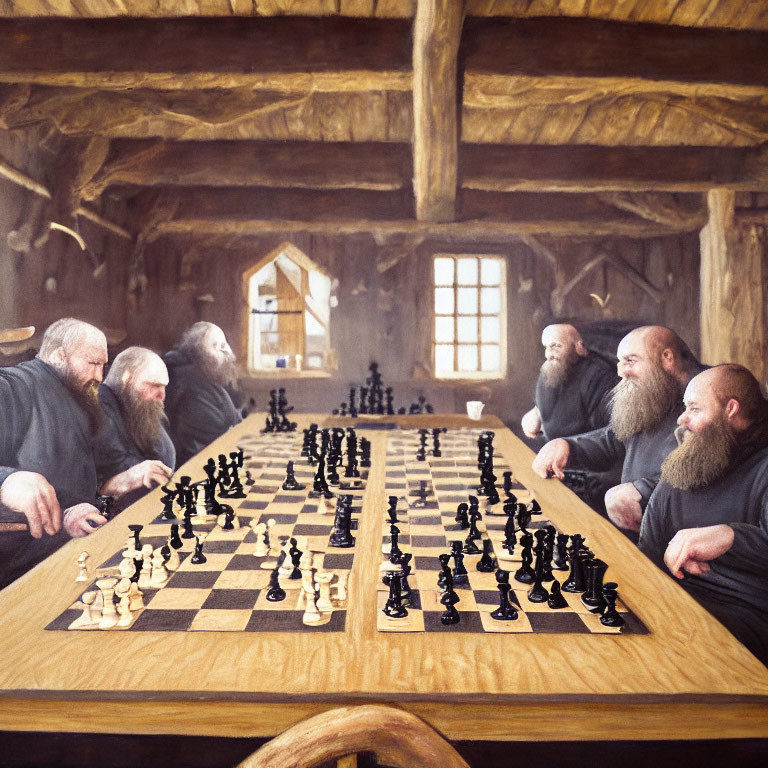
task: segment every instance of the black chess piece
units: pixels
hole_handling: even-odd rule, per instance
[[[134,574],[130,578],[130,582],[138,583],[143,566],[143,560],[140,556],[139,558],[133,558],[134,568]]]
[[[562,595],[560,583],[555,579],[550,586],[550,593],[547,602],[549,608],[555,610],[566,608],[568,604],[564,596]]]
[[[510,556],[514,554],[515,545],[517,544],[515,521],[514,515],[509,514],[505,524],[504,535],[502,546]]]
[[[185,513],[182,521],[183,527],[183,531],[181,535],[181,539],[189,539],[194,538],[193,523],[192,519],[190,515]]]
[[[452,573],[454,585],[461,585],[468,584],[468,572],[464,564],[464,557],[462,545],[458,540],[451,543],[452,549],[451,555],[454,560],[454,567]]]
[[[453,578],[449,564],[451,556],[449,553],[439,554],[438,559],[441,565],[441,571],[438,577],[437,584],[438,588],[444,590],[453,586]]]
[[[388,498],[388,508],[387,512],[390,525],[398,523],[397,510],[398,497],[391,494]]]
[[[569,536],[566,534],[558,533],[556,536],[556,540],[555,553],[553,561],[553,567],[558,570],[568,570],[567,548]]]
[[[271,602],[278,602],[284,600],[286,597],[286,592],[281,587],[279,583],[279,578],[278,567],[272,570],[270,576],[269,587],[266,595],[266,599]]]
[[[492,619],[504,621],[518,620],[518,611],[511,603],[509,597],[511,586],[508,581],[498,581],[497,586],[499,590],[499,607],[490,613]]]
[[[137,552],[141,551],[142,547],[140,539],[140,533],[143,528],[143,525],[134,524],[127,526],[132,533],[134,538],[134,548]]]
[[[413,556],[412,553],[405,553],[401,556],[399,564],[401,567],[401,594],[405,604],[407,605],[410,603],[410,599],[412,592],[408,579],[412,571],[412,567],[410,564]]]
[[[537,500],[535,498],[531,500],[529,506],[529,510],[532,515],[542,514],[542,510]]]
[[[355,539],[351,534],[351,505],[352,497],[346,494],[338,497],[333,528],[329,537],[329,546],[333,547],[346,548],[352,547],[355,543]]]
[[[605,604],[600,620],[601,624],[605,626],[619,628],[625,625],[625,621],[616,608],[616,604],[618,596],[617,588],[617,584],[613,582],[608,582],[603,585],[602,592]]]
[[[543,584],[545,560],[547,549],[545,541],[546,532],[540,529],[536,531],[535,537],[537,542],[535,552],[536,557],[534,569],[534,580],[531,588],[528,593],[528,599],[532,602],[539,603],[546,602],[549,596],[549,592]]]
[[[440,600],[441,604],[446,606],[446,610],[441,616],[440,620],[443,625],[454,625],[460,623],[460,615],[455,607],[460,600],[459,596],[452,589],[446,591],[441,595]]]
[[[467,537],[467,539],[471,539],[475,541],[480,540],[482,537],[477,525],[479,520],[481,519],[481,515],[479,509],[471,507],[469,513],[469,527]]]
[[[461,551],[465,554],[478,554],[482,551],[480,549],[470,535],[468,535],[465,540]]]
[[[608,566],[605,562],[597,558],[593,558],[586,563],[587,573],[587,589],[581,598],[582,604],[594,613],[602,613],[605,606],[605,599],[603,595],[603,579]]]
[[[384,614],[391,618],[403,618],[408,615],[408,611],[402,603],[401,571],[398,569],[391,572],[389,583],[389,595],[387,600],[383,609]]]
[[[293,461],[288,461],[286,468],[286,476],[281,489],[292,491],[302,490],[306,487],[296,480]]]
[[[110,495],[101,495],[97,494],[96,499],[96,506],[101,514],[108,522],[113,518],[116,513],[114,510],[115,497]],[[170,515],[173,515],[172,511]]]
[[[390,538],[391,542],[390,549],[390,560],[393,564],[399,562],[399,558],[403,553],[399,546],[399,536],[400,530],[397,525],[392,524],[390,527]]]
[[[468,510],[468,505],[463,502],[458,504],[455,520],[461,527],[462,529],[466,529],[469,527]]]
[[[531,547],[529,545],[523,547],[521,554],[522,563],[520,568],[515,572],[514,577],[518,582],[529,584],[535,580],[535,573],[531,565],[533,561],[533,556]],[[521,539],[521,544],[523,539],[526,535],[530,536],[530,534],[525,534]]]
[[[312,497],[317,497],[322,496],[328,499],[333,497],[333,493],[330,491],[326,477],[326,453],[322,452],[319,457],[318,465],[313,482],[313,490],[308,494]]]
[[[303,553],[297,546],[297,540],[294,538],[290,538],[290,548],[288,553],[291,559],[291,563],[293,567],[293,570],[289,576],[289,579],[295,580],[301,578],[301,572],[299,567],[301,558]]]
[[[175,523],[171,525],[170,546],[175,549],[179,549],[183,547],[183,543],[179,535],[179,525]]]
[[[496,567],[496,562],[493,556],[493,542],[489,539],[485,539],[483,542],[483,553],[476,566],[477,570],[481,572],[493,572]]]
[[[171,547],[167,544],[161,548],[161,554],[163,558],[163,564],[167,564],[170,559],[171,553]]]
[[[570,565],[570,572],[568,577],[562,585],[562,590],[571,593],[577,593],[584,592],[586,588],[586,579],[585,562],[591,558],[586,550],[573,544],[568,549]]]
[[[222,530],[234,530],[234,521],[235,513],[233,508],[229,505],[223,504],[225,505],[221,505],[221,511],[224,515],[225,520],[222,526]]]
[[[203,544],[200,540],[198,536],[195,537],[196,540],[194,553],[190,561],[193,564],[202,564],[207,562],[207,557],[203,553]]]

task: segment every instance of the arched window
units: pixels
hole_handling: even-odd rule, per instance
[[[331,298],[331,278],[302,252],[290,243],[284,243],[261,260],[244,274],[246,296],[248,300],[248,366],[251,371],[266,371],[280,369],[327,371],[327,360],[330,347],[329,326]]]

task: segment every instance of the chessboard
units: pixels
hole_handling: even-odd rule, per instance
[[[380,632],[419,632],[502,633],[647,634],[648,630],[620,598],[616,599],[616,608],[624,622],[620,628],[602,625],[599,614],[591,612],[584,604],[579,593],[560,592],[566,605],[558,609],[550,608],[547,602],[532,602],[528,597],[531,584],[516,582],[514,575],[522,564],[520,546],[516,547],[511,555],[502,547],[508,518],[502,508],[512,493],[518,506],[524,503],[531,514],[527,529],[534,533],[551,525],[526,488],[516,480],[502,454],[496,451],[493,460],[494,473],[500,478],[505,473],[505,489],[498,504],[489,504],[487,497],[478,498],[483,517],[476,523],[480,534],[479,547],[482,553],[487,539],[496,564],[489,573],[476,569],[482,554],[464,554],[464,566],[468,572],[466,584],[455,584],[459,622],[445,625],[440,619],[447,607],[440,601],[444,591],[437,585],[438,577],[443,569],[438,557],[451,551],[452,542],[463,542],[467,532],[456,520],[457,506],[477,494],[479,477],[478,444],[482,430],[460,429],[430,435],[427,443],[425,430],[399,431],[388,436],[385,492],[390,499],[395,498],[399,549],[411,555],[408,582],[411,591],[405,605],[407,614],[401,618],[391,618],[383,612],[390,591],[383,577],[389,565],[392,538],[390,518],[384,510],[380,511],[382,567],[377,596],[377,627]],[[496,572],[508,571],[511,588],[507,597],[518,613],[516,620],[496,620],[490,615],[501,606]],[[567,565],[564,570],[553,570],[554,578],[563,583],[568,575]]]
[[[122,623],[115,623],[115,612],[107,609],[108,619],[104,620],[104,601],[116,603],[115,588],[121,575],[120,566],[126,559],[122,548],[99,566],[78,599],[45,628],[51,630],[288,632],[345,631],[348,580],[355,562],[355,548],[334,548],[329,545],[338,493],[351,496],[352,532],[356,531],[369,470],[362,468],[352,487],[335,488],[336,496],[330,499],[312,496],[315,468],[301,455],[302,434],[283,432],[243,436],[238,445],[244,450],[245,497],[220,499],[235,510],[234,528],[225,530],[221,516],[207,514],[201,497],[197,502],[197,514],[191,517],[192,536],[180,538],[182,546],[177,550],[178,564],[164,584],[155,587],[143,567],[138,582],[141,597]],[[300,579],[281,575],[279,582],[286,598],[276,603],[267,599],[271,573],[278,567],[278,557],[292,538],[304,552],[311,552],[311,572],[325,575],[333,610],[323,610],[321,618],[309,626],[303,621],[304,607]],[[127,546],[135,551],[145,547],[156,553],[169,542],[172,526],[181,524],[180,510],[172,520],[158,510],[158,515],[139,531],[140,547],[130,537]],[[253,527],[260,522],[268,526],[270,546],[267,556],[256,556],[257,536]],[[303,490],[282,490],[288,460],[293,461],[295,477]],[[205,563],[193,563],[196,540],[201,542]]]

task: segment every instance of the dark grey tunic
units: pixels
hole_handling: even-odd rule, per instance
[[[62,511],[80,502],[94,502],[98,484],[88,417],[54,368],[37,358],[9,368],[0,368],[0,485],[15,471],[23,470],[41,473],[55,489]],[[59,534],[35,539],[26,532],[4,533],[0,538],[0,585],[4,586],[49,555],[70,538],[63,530]],[[0,515],[7,520],[19,520],[18,515],[0,507]]]
[[[141,452],[128,432],[120,403],[115,393],[107,385],[101,384],[99,391],[99,397],[106,419],[104,427],[99,433],[94,442],[94,450],[99,486],[112,477],[148,459],[158,459],[171,468],[175,468],[175,449],[168,433],[163,430],[152,454],[147,456]],[[147,493],[150,489],[143,489],[139,495],[131,494],[132,501]]]
[[[621,483],[632,482],[641,494],[641,507],[645,507],[660,477],[661,464],[668,454],[677,444],[674,435],[678,417],[682,409],[682,405],[672,410],[654,429],[634,435],[625,444],[616,437],[612,429],[608,426],[580,435],[567,438],[570,448],[569,466],[597,471],[607,470],[618,461],[622,462]]]
[[[729,551],[710,562],[711,572],[701,575],[685,575],[681,585],[729,629],[742,642],[764,662],[768,665],[768,447],[742,447],[730,469],[720,480],[703,489],[681,491],[661,482],[651,497],[642,521],[639,544],[641,550],[666,572],[663,556],[669,542],[679,530],[727,523],[734,530],[734,543]]]
[[[579,434],[602,427],[609,422],[609,413],[605,402],[606,396],[619,380],[615,368],[591,351],[587,356],[581,357],[569,373],[567,380],[557,387],[546,387],[540,374],[536,387],[535,402],[541,417],[542,429],[547,440]]]
[[[210,380],[198,365],[177,350],[170,350],[164,358],[169,374],[169,384],[166,394],[166,411],[170,424],[170,435],[176,450],[177,465],[181,465],[233,426],[241,421],[241,417],[226,389]]]

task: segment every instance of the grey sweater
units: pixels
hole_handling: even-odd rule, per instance
[[[728,524],[734,530],[734,543],[730,550],[710,563],[711,572],[700,575],[686,575],[681,585],[724,624],[764,662],[768,664],[768,446],[747,446],[740,449],[732,465],[722,478],[705,488],[685,491],[660,483],[651,498],[642,521],[639,545],[642,551],[665,571],[663,556],[669,542],[679,530],[721,524]]]
[[[609,426],[566,439],[570,447],[569,467],[600,471],[608,469],[617,462],[622,461],[621,483],[632,482],[641,494],[641,506],[644,508],[659,480],[661,465],[664,459],[676,446],[674,432],[682,406],[669,412],[655,428],[632,436],[624,443],[617,438]]]
[[[591,351],[586,357],[580,357],[564,382],[556,387],[549,387],[544,384],[541,375],[537,383],[535,402],[541,417],[542,429],[547,440],[579,434],[604,426],[608,423],[609,416],[605,401],[607,395],[619,380],[615,368]]]

